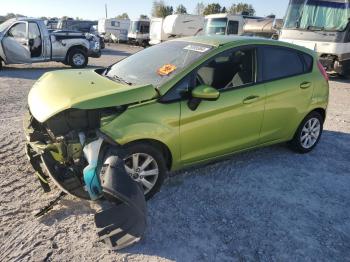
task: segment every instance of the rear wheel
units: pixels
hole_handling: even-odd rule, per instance
[[[84,50],[77,48],[73,48],[69,53],[68,58],[68,62],[71,67],[76,68],[83,68],[87,66],[88,62],[88,58],[87,54]]]
[[[1,56],[0,58],[0,70],[4,69],[3,68],[3,66]]]
[[[147,200],[151,198],[154,194],[158,192],[160,188],[164,181],[167,172],[165,159],[164,158],[160,151],[151,145],[144,143],[140,143],[136,144],[133,144],[129,146],[126,146],[125,151],[126,149],[125,166],[126,172],[136,181],[142,184],[144,191],[145,196]]]
[[[323,129],[323,125],[324,119],[319,113],[314,111],[307,115],[302,122],[298,128],[294,136],[293,140],[289,142],[290,147],[294,150],[300,153],[307,153],[313,150],[316,146],[320,140]]]

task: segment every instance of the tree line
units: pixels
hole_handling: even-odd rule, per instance
[[[213,3],[206,5],[202,2],[198,2],[193,13],[197,15],[207,15],[219,13],[240,14],[244,13],[251,16],[255,15],[255,11],[254,7],[250,4],[242,3],[233,4],[229,7],[222,6],[218,3]],[[152,17],[165,17],[172,14],[187,14],[187,10],[185,6],[181,4],[174,9],[172,6],[167,6],[163,0],[153,1],[152,13]]]
[[[241,14],[243,13],[247,15],[251,15],[251,16],[255,15],[255,11],[254,7],[250,4],[242,3],[233,4],[229,7],[222,6],[218,3],[213,3],[206,5],[202,2],[198,2],[192,14],[201,15],[207,15],[219,13],[237,14]],[[168,5],[162,0],[153,1],[153,4],[151,13],[152,17],[161,17],[163,18],[169,15],[176,14],[187,14],[188,12],[186,7],[182,4],[178,5],[174,10],[173,6]],[[127,13],[124,13],[117,16],[116,18],[123,19],[128,19],[129,17]],[[142,14],[139,18],[147,19],[149,16]]]

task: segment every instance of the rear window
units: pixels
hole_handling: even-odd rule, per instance
[[[304,72],[307,73],[312,71],[313,65],[313,57],[305,53],[302,53],[302,55],[304,62]]]
[[[278,79],[297,75],[305,73],[305,67],[304,62],[298,52],[291,49],[278,47],[274,47],[264,47],[262,54],[262,66],[263,80],[266,81]]]

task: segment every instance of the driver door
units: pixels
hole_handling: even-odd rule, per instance
[[[7,32],[1,43],[3,47],[4,52],[6,56],[7,63],[11,64],[22,63],[31,63],[31,55],[29,43],[28,32],[28,22],[18,22],[11,27]]]
[[[200,101],[198,107],[194,110],[189,107],[188,100],[181,101],[180,131],[181,157],[184,165],[191,164],[211,159],[229,154],[233,152],[254,147],[258,142],[264,113],[265,99],[265,89],[263,84],[256,84],[256,48],[248,48],[246,49],[234,49],[219,55],[209,62],[199,68],[196,72],[196,86],[203,85],[214,87],[220,91],[220,97],[215,101]]]

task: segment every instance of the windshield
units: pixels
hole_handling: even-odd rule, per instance
[[[206,35],[210,35],[214,34],[221,35],[225,35],[226,31],[227,22],[227,18],[210,18],[205,20],[205,26],[204,24],[205,31],[204,31]]]
[[[291,29],[298,28],[308,30],[318,30],[339,31],[343,31],[346,27],[349,21],[350,14],[349,9],[349,4],[347,0],[328,1],[326,0],[291,0],[290,5],[287,12],[284,28]]]
[[[106,76],[117,81],[135,85],[147,84],[151,84],[155,87],[158,87],[173,77],[183,69],[197,60],[201,57],[208,53],[212,46],[182,41],[171,41],[147,48],[133,55],[128,57],[112,66],[107,73]]]
[[[130,27],[130,31],[131,33],[135,33],[139,32],[140,28],[140,21],[134,21],[132,22],[131,23]]]
[[[222,35],[226,34],[227,18],[207,18],[209,19],[205,19],[204,29],[204,33],[207,35]]]

